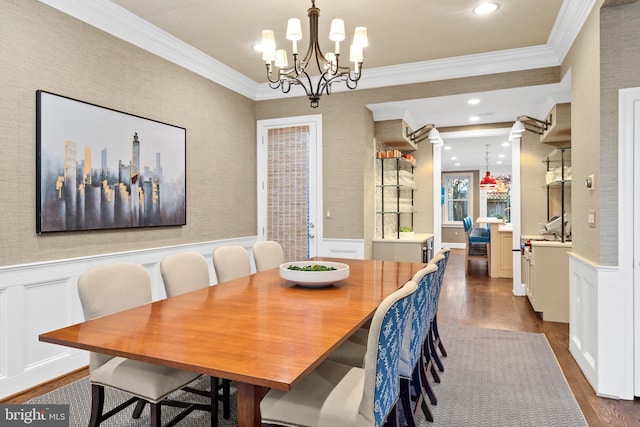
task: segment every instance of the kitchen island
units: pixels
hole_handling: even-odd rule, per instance
[[[493,217],[479,217],[476,221],[480,227],[485,224],[489,224],[490,232],[490,257],[491,261],[490,276],[500,278],[513,278],[512,233],[512,229],[511,224],[504,224],[503,220]]]
[[[373,239],[372,256],[374,260],[380,260],[406,262],[421,263],[427,263],[433,256],[433,234],[421,233],[416,233],[410,238],[395,238]]]

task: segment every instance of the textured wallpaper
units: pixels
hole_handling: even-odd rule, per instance
[[[0,241],[0,266],[180,244],[252,235],[256,234],[256,193],[255,102],[248,99],[34,0],[7,0],[2,2],[0,17],[0,116],[0,157],[3,166],[0,172]],[[187,200],[187,225],[183,226],[113,231],[56,233],[37,235],[35,230],[35,135],[36,125],[35,102],[37,89],[44,90],[110,108],[186,128]]]

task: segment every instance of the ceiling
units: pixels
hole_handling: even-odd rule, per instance
[[[559,65],[596,0],[495,0],[500,6],[496,13],[485,16],[474,15],[472,7],[487,0],[315,0],[320,11],[319,36],[321,48],[329,50],[332,46],[328,36],[330,21],[338,17],[344,19],[347,35],[342,51],[346,51],[355,26],[368,27],[369,44],[364,53],[364,71],[359,87],[363,88],[467,76]],[[306,49],[308,26],[306,11],[311,5],[311,0],[280,0],[276,2],[237,0],[224,2],[212,0],[98,0],[89,4],[76,0],[73,7],[66,0],[39,0],[175,62],[178,50],[189,51],[197,64],[191,68],[215,81],[222,74],[233,75],[227,79],[232,86],[234,79],[241,80],[237,91],[258,100],[284,96],[268,88],[261,54],[252,48],[259,41],[263,29],[275,30],[277,47],[291,51],[290,43],[284,37],[288,18],[296,17],[302,20],[303,40],[299,42],[301,52]],[[555,102],[570,102],[570,77],[555,85],[382,104],[369,105],[376,121],[402,117],[415,128],[430,123],[443,127],[513,121],[520,114],[542,118]],[[469,147],[459,150],[477,162],[478,152],[483,166],[486,139],[455,138],[444,135],[445,142],[465,143]],[[219,63],[230,72],[218,73],[195,68]],[[466,104],[469,97],[477,97],[481,102],[473,107]],[[469,122],[470,115],[478,115],[477,122]],[[489,137],[493,144],[499,145],[495,135]],[[449,166],[443,155],[443,170]],[[95,8],[95,12],[88,14],[85,8]],[[223,76],[218,82],[227,86]],[[114,22],[104,24],[110,17]]]
[[[487,52],[546,44],[563,0],[500,0],[500,8],[491,16],[479,16],[472,13],[472,7],[482,0],[316,0],[316,6],[321,10],[319,21],[319,41],[326,51],[333,46],[328,38],[330,22],[335,18],[344,18],[347,38],[342,49],[346,49],[356,26],[368,27],[369,45],[365,50],[365,67],[373,68]],[[261,40],[261,30],[268,29],[275,31],[277,47],[291,51],[291,43],[284,38],[288,18],[301,18],[304,39],[300,43],[301,50],[309,41],[307,10],[311,5],[311,0],[281,0],[273,1],[237,0],[224,2],[208,0],[112,0],[112,1],[230,67],[258,82],[266,82],[265,69],[260,54],[251,47]]]

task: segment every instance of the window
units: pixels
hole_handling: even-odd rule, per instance
[[[472,198],[473,190],[473,176],[471,172],[458,172],[456,173],[443,173],[444,199],[443,212],[442,216],[443,220],[443,224],[448,225],[459,224],[465,216],[473,217],[473,202]]]

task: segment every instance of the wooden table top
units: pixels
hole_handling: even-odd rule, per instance
[[[39,335],[41,341],[149,362],[219,377],[257,386],[287,390],[304,377],[372,316],[379,303],[413,276],[424,265],[383,261],[316,258],[347,263],[350,267],[350,277],[338,284],[323,288],[304,288],[281,279],[277,268],[178,296],[158,301],[132,309]]]

